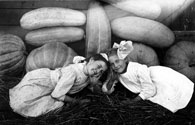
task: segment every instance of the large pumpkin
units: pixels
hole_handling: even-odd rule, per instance
[[[1,35],[0,36],[0,75],[7,75],[11,76],[14,75],[18,75],[19,72],[23,71],[24,66],[25,64],[26,58],[25,54],[26,52],[26,48],[24,43],[21,38],[15,35],[9,34],[3,34]]]
[[[165,55],[164,64],[165,65],[172,68],[181,73],[185,75],[194,82],[195,82],[195,44],[194,42],[186,41],[181,41],[175,44],[169,49],[167,51]]]
[[[127,56],[127,60],[130,61],[137,62],[142,64],[146,64],[148,66],[159,65],[159,62],[158,57],[156,53],[153,48],[150,47],[146,45],[139,43],[134,43],[133,46],[134,48],[132,52]]]
[[[51,42],[51,43],[44,44],[44,45],[31,51],[27,58],[26,65],[26,70],[27,72],[35,69],[42,68],[47,68],[54,69],[59,67],[66,66],[68,64],[72,63],[73,57],[77,55],[76,52],[69,47],[67,46],[63,43],[59,42],[54,42],[56,43]]]

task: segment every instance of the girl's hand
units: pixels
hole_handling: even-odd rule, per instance
[[[121,102],[123,105],[127,105],[136,103],[137,102],[142,101],[142,98],[139,96],[138,96],[133,99],[128,99],[124,100]]]
[[[120,103],[125,106],[126,105],[130,105],[136,103],[137,101],[133,99],[128,99],[124,100]]]
[[[121,101],[121,104],[125,106],[126,105],[132,104],[133,102],[129,99],[128,99]]]
[[[91,102],[89,99],[81,99],[83,100],[79,100],[79,104],[83,104]]]

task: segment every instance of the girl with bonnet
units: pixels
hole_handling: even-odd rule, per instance
[[[192,100],[192,96],[194,92],[194,83],[187,78],[187,77],[180,73],[170,68],[163,66],[151,66],[149,67],[146,65],[135,62],[128,61],[126,60],[126,56],[133,50],[133,46],[131,41],[121,41],[121,43],[119,44],[115,43],[112,49],[107,53],[109,62],[112,69],[116,74],[117,72],[118,79],[122,85],[128,89],[130,91],[137,94],[137,95],[138,96],[133,99],[128,99],[123,101],[122,103],[127,105],[139,101],[144,100],[148,100],[154,103],[156,103],[162,106],[170,111],[174,113],[181,109],[185,108],[186,106],[191,104],[192,103],[189,104],[190,100]],[[109,87],[109,89],[105,83],[101,89],[105,92],[112,92],[114,84]]]

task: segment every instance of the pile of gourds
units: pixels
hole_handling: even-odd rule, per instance
[[[91,0],[89,4],[88,9],[84,11],[80,10],[74,10],[69,8],[55,7],[42,7],[28,12],[23,15],[20,20],[21,27],[29,31],[25,36],[24,40],[23,40],[16,36],[11,34],[7,35],[7,34],[0,36],[0,75],[14,74],[17,71],[21,71],[22,67],[26,67],[26,71],[30,71],[34,69],[45,67],[53,69],[72,63],[72,60],[75,55],[80,55],[75,52],[76,48],[72,48],[67,45],[68,43],[79,42],[84,39],[85,41],[85,56],[88,57],[96,53],[104,52],[111,47],[114,42],[119,42],[122,40],[129,40],[133,41],[134,50],[127,56],[129,60],[145,64],[149,66],[154,65],[166,65],[184,74],[192,80],[195,81],[195,42],[185,41],[175,42],[175,35],[171,29],[168,26],[170,22],[177,18],[194,0],[98,0]],[[159,58],[155,50],[159,49],[166,49],[165,57],[161,57],[162,62],[159,61]],[[26,55],[25,43],[37,47]]]

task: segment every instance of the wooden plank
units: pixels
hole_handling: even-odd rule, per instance
[[[88,3],[89,5],[90,0],[48,0],[50,1],[38,0],[30,1],[26,0],[22,1],[17,0],[15,1],[0,1],[0,7],[1,9],[6,8],[4,9],[8,9],[12,8],[10,9],[16,8],[16,9],[20,8],[27,9],[31,9],[43,7],[62,7],[74,9],[83,10],[88,8]]]
[[[183,31],[195,30],[195,15],[194,17],[195,13],[195,2],[194,0],[193,4],[192,4],[184,11],[174,20],[172,22],[169,26],[172,30],[179,30],[177,31],[185,30]]]
[[[191,41],[195,42],[195,30],[191,30],[193,31],[173,31],[175,35],[176,41],[175,39],[176,42],[183,41]]]
[[[20,20],[23,14],[31,10],[29,9],[0,9],[0,25],[20,25]]]
[[[18,36],[22,38],[23,39],[24,39],[26,34],[28,31],[23,29],[19,26],[0,26],[0,34],[13,34]]]

